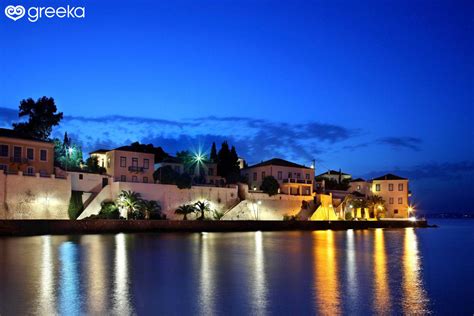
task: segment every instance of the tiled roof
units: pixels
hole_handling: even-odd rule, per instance
[[[347,174],[343,172],[341,172],[334,170],[328,170],[328,171],[321,174],[316,177],[321,177],[327,175],[340,175],[338,174],[350,176],[350,174]]]
[[[289,167],[300,168],[311,169],[311,168],[282,159],[278,158],[274,158],[269,160],[244,168],[245,169],[263,166],[271,166],[269,165],[280,166]]]
[[[375,180],[408,180],[405,178],[403,178],[393,174],[388,173],[390,174],[387,174],[383,176],[376,178],[372,179]]]
[[[51,143],[51,141],[46,141],[24,135],[12,129],[0,128],[0,137],[14,138],[28,140],[40,142]]]
[[[367,181],[362,178],[356,178],[356,179],[349,181],[352,182],[365,182]]]

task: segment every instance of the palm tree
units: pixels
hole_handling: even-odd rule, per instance
[[[204,220],[205,218],[205,212],[207,212],[211,211],[209,204],[207,201],[199,201],[194,204],[196,211],[200,212],[201,214],[198,220]]]
[[[157,214],[161,212],[161,206],[157,201],[151,200],[142,200],[141,203],[141,209],[144,213],[144,218],[149,220],[152,214]]]
[[[187,215],[192,213],[196,211],[196,209],[194,205],[190,204],[183,204],[176,209],[175,212],[177,214],[183,215],[183,220],[187,220]]]
[[[367,202],[368,206],[371,211],[371,214],[375,215],[375,217],[379,218],[379,213],[383,213],[385,208],[385,202],[382,197],[381,197],[377,195],[373,195],[369,197]]]
[[[140,194],[132,191],[128,191],[122,190],[117,200],[116,204],[120,207],[125,208],[127,211],[127,219],[131,217],[129,216],[134,212],[139,211],[141,204]]]

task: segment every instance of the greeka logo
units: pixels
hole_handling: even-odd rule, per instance
[[[14,21],[21,19],[27,12],[27,19],[31,22],[37,22],[39,19],[44,17],[49,19],[54,18],[85,18],[85,7],[76,7],[67,5],[67,7],[31,7],[26,10],[22,5],[10,5],[5,8],[5,15]]]

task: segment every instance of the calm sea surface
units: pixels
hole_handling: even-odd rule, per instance
[[[18,238],[0,238],[0,315],[39,314],[43,315],[114,314],[155,314],[205,315],[282,314],[302,315],[315,314],[406,314],[421,313],[474,315],[474,220],[431,220],[441,227],[436,229],[415,229],[347,231],[167,234],[133,234],[66,236],[45,236]]]

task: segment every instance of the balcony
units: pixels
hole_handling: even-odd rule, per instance
[[[282,179],[283,183],[287,183],[304,184],[312,184],[312,180],[304,179],[296,179],[290,178],[288,179]]]
[[[129,172],[140,173],[141,173],[145,172],[145,168],[144,167],[134,166],[129,166],[128,169]]]

